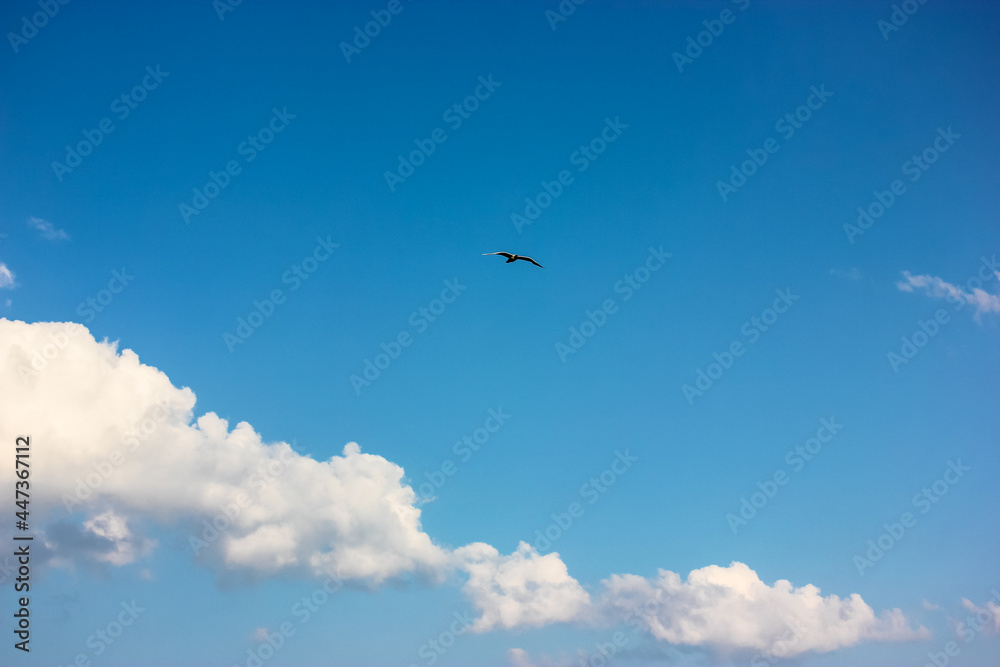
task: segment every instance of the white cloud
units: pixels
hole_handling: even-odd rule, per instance
[[[112,549],[97,559],[119,566],[131,563],[151,553],[156,544],[155,540],[149,540],[132,534],[128,527],[125,519],[116,515],[111,511],[107,511],[83,522],[83,528],[97,536],[110,542]]]
[[[995,312],[1000,313],[1000,296],[991,294],[979,287],[971,287],[967,284],[968,291],[935,276],[925,275],[913,275],[908,271],[903,271],[904,280],[897,282],[898,290],[914,293],[914,288],[921,288],[930,298],[944,298],[957,305],[973,305],[976,319],[983,313]],[[994,273],[993,276],[1000,279],[1000,273]]]
[[[14,284],[14,275],[6,265],[5,263],[0,262],[0,288],[11,288]]]
[[[0,402],[0,437],[12,442],[17,433],[30,433],[35,440],[47,444],[32,451],[33,463],[45,472],[46,493],[32,504],[53,513],[79,490],[91,497],[71,508],[88,513],[88,531],[115,541],[122,526],[103,515],[110,510],[117,516],[185,522],[208,544],[200,555],[209,564],[225,569],[244,568],[254,575],[286,571],[313,576],[331,573],[373,584],[412,572],[435,576],[447,562],[447,555],[421,529],[413,489],[402,483],[403,469],[382,457],[363,453],[355,443],[348,444],[340,455],[323,462],[296,455],[286,443],[267,444],[245,421],[230,430],[227,422],[211,412],[191,421],[196,397],[190,389],[174,387],[164,373],[143,364],[130,349],[117,354],[116,345],[96,342],[82,326],[53,323],[28,324],[0,318],[0,385],[19,388]],[[47,345],[50,353],[39,373],[30,364]],[[215,537],[202,521],[232,524]],[[1,486],[12,487],[13,474],[8,467],[0,471]]]
[[[133,531],[125,518],[111,511],[105,511],[81,522],[58,519],[50,522],[39,530],[37,525],[36,543],[42,547],[40,562],[50,563],[55,566],[71,568],[81,565],[91,568],[104,565],[123,566],[140,560],[150,554],[156,546],[156,541],[145,538],[141,533]]]
[[[534,665],[528,656],[527,652],[525,650],[518,648],[512,648],[508,650],[508,658],[512,667],[534,667]]]
[[[590,603],[590,596],[571,575],[556,552],[541,556],[527,542],[522,542],[510,556],[501,556],[495,547],[482,543],[474,543],[456,550],[454,554],[469,577],[464,590],[481,614],[471,629],[476,633],[501,628],[506,629],[524,626],[540,627],[554,623],[578,620]]]
[[[930,636],[925,628],[911,629],[900,610],[896,609],[877,615],[856,593],[843,600],[835,595],[823,597],[815,586],[794,587],[785,579],[768,586],[745,564],[734,562],[727,567],[709,566],[691,572],[685,582],[674,572],[660,569],[658,578],[652,580],[634,575],[613,575],[603,582],[604,589],[598,603],[608,622],[627,622],[646,630],[656,639],[679,645],[704,646],[727,652],[742,650],[768,651],[781,639],[785,658],[809,651],[826,652],[853,645],[865,640],[888,641],[906,641]]]
[[[30,217],[28,220],[28,225],[39,231],[42,237],[47,240],[68,240],[69,236],[64,230],[55,228],[52,222],[36,217]]]
[[[962,606],[975,616],[976,626],[988,632],[993,633],[1000,632],[1000,606],[993,599],[989,600],[982,606],[977,605],[966,598],[962,598]],[[994,598],[1000,600],[1000,595],[995,595]],[[967,622],[971,619],[966,619],[966,625],[973,625]]]
[[[33,499],[34,516],[44,538],[44,552],[51,563],[71,565],[78,560],[116,567],[140,561],[156,544],[140,535],[144,524],[188,527],[200,541],[196,559],[219,572],[324,578],[330,574],[370,586],[413,575],[441,582],[450,571],[467,575],[464,591],[480,614],[471,628],[478,632],[572,623],[611,628],[630,622],[656,640],[717,650],[765,650],[787,631],[792,618],[800,629],[792,652],[828,651],[866,641],[896,641],[926,637],[926,629],[911,629],[899,609],[877,615],[858,595],[822,597],[815,586],[793,587],[787,580],[766,586],[747,565],[711,566],[693,571],[684,583],[677,574],[662,569],[655,580],[622,573],[606,579],[595,598],[571,575],[557,553],[540,555],[524,541],[508,556],[488,544],[475,543],[450,551],[435,544],[422,529],[417,498],[401,467],[352,443],[325,462],[296,454],[286,442],[265,443],[249,423],[230,424],[212,412],[194,418],[195,394],[188,388],[176,388],[161,370],[141,364],[136,353],[95,339],[79,324],[18,322],[0,318],[0,386],[13,388],[0,403],[0,442],[13,442],[18,433],[32,435],[32,469],[43,470],[46,492]],[[13,488],[13,470],[0,466],[0,488]],[[514,652],[510,658],[529,665],[527,654]],[[63,502],[74,500],[67,516]]]
[[[830,270],[830,274],[837,277],[849,279],[855,281],[861,280],[862,272],[857,267],[853,267],[846,271],[834,268]]]
[[[924,610],[931,611],[937,611],[943,609],[938,605],[933,603],[925,599],[922,602],[922,606]]]

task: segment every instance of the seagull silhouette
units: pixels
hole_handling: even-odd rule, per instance
[[[506,257],[507,259],[505,263],[511,263],[517,260],[524,260],[542,268],[544,267],[531,258],[526,256],[522,256],[505,252],[495,252],[491,253],[484,253],[481,255],[500,255]]]

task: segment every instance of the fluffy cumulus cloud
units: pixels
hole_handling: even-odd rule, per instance
[[[917,289],[922,290],[928,297],[946,299],[957,307],[972,306],[977,319],[984,313],[1000,313],[1000,296],[988,292],[982,289],[982,284],[995,278],[1000,280],[1000,273],[992,271],[980,271],[977,277],[971,278],[964,287],[949,283],[939,277],[928,275],[914,275],[907,271],[902,272],[904,279],[895,284],[901,291],[913,292]],[[992,268],[995,264],[984,259],[984,268]]]
[[[579,620],[590,603],[590,597],[578,582],[568,574],[567,568],[556,552],[541,556],[528,543],[522,542],[510,556],[503,556],[491,545],[476,543],[455,550],[455,556],[469,575],[464,590],[481,614],[471,629],[475,632],[520,627],[541,627],[553,623]]]
[[[927,630],[911,628],[898,609],[877,615],[858,595],[823,597],[814,586],[793,587],[787,580],[766,586],[747,565],[711,566],[691,572],[686,581],[664,569],[653,579],[626,574],[610,576],[591,594],[575,579],[557,553],[541,555],[525,542],[507,556],[488,544],[474,543],[451,551],[436,544],[422,529],[419,502],[401,467],[352,443],[324,462],[300,455],[284,442],[268,443],[245,421],[232,427],[213,412],[195,416],[195,395],[190,389],[175,387],[163,372],[142,363],[134,352],[94,339],[82,324],[26,323],[0,318],[0,385],[5,388],[0,407],[0,443],[28,433],[32,439],[32,469],[44,471],[44,492],[32,497],[40,550],[51,564],[71,566],[79,560],[109,567],[137,564],[157,546],[143,535],[155,525],[162,530],[180,530],[197,561],[220,572],[240,572],[262,577],[274,574],[324,578],[330,575],[371,586],[412,576],[443,582],[450,573],[467,578],[463,590],[479,613],[471,629],[480,632],[573,623],[610,629],[629,623],[651,640],[723,651],[766,651],[785,636],[788,655],[829,651],[867,640],[894,641],[924,637]],[[0,489],[13,487],[13,470],[0,468]],[[512,652],[511,659],[527,665],[527,653]]]
[[[323,462],[300,456],[284,443],[265,444],[251,426],[243,421],[234,428],[212,412],[193,420],[195,397],[191,389],[174,387],[164,373],[143,364],[130,349],[118,353],[115,344],[95,341],[81,324],[0,322],[0,384],[11,389],[0,404],[0,441],[11,441],[19,433],[28,433],[39,446],[32,448],[33,463],[45,473],[46,494],[34,501],[57,516],[60,510],[84,515],[83,533],[122,547],[108,552],[107,561],[124,563],[143,550],[128,547],[126,520],[163,520],[192,526],[191,550],[204,559],[228,568],[244,568],[258,575],[287,570],[316,575],[327,574],[374,583],[412,572],[436,575],[448,557],[422,530],[413,490],[402,482],[403,469],[379,456],[363,453],[356,444],[348,444],[341,454]],[[3,488],[10,488],[13,472],[0,472]]]
[[[877,615],[856,593],[843,600],[836,595],[822,596],[819,589],[811,585],[796,588],[784,579],[767,586],[746,564],[734,562],[727,567],[711,566],[692,571],[684,582],[677,573],[664,570],[654,580],[632,575],[614,575],[602,583],[604,588],[599,600],[600,611],[610,621],[619,620],[645,630],[655,638],[673,644],[710,647],[725,652],[754,650],[763,652],[772,651],[779,646],[784,658],[809,651],[826,652],[867,640],[888,641],[906,641],[930,636],[927,630],[910,628],[900,609],[896,609]]]

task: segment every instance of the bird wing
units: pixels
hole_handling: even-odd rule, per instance
[[[541,268],[545,268],[530,257],[523,256],[519,256],[518,259],[520,259],[528,261],[535,265],[540,267]]]
[[[484,256],[489,255],[500,255],[505,257],[509,259],[510,258],[512,257],[512,253],[504,252],[500,251],[502,252],[485,253],[481,254]]]

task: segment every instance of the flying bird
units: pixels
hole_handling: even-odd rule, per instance
[[[484,253],[481,255],[500,255],[506,257],[507,259],[505,263],[511,263],[517,260],[524,260],[542,268],[544,267],[531,258],[526,256],[522,256],[505,252],[495,252],[491,253]]]

